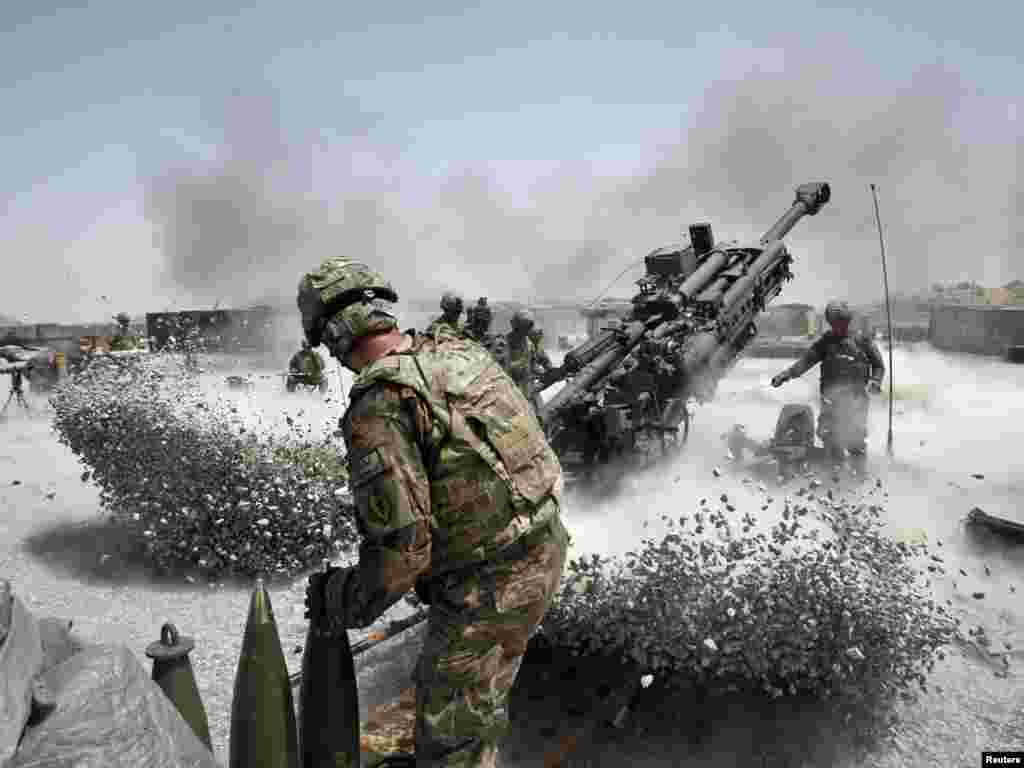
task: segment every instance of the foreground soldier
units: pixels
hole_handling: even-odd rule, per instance
[[[424,647],[416,668],[416,765],[455,767],[496,766],[497,744],[507,727],[507,701],[530,637],[544,615],[559,584],[569,539],[560,519],[561,467],[518,389],[483,348],[469,340],[400,333],[387,304],[398,300],[388,281],[364,265],[344,259],[330,259],[301,280],[298,301],[309,343],[324,343],[341,363],[357,374],[341,426],[348,451],[351,481],[362,540],[358,566],[311,577],[307,598],[311,616],[327,615],[334,630],[368,626],[413,587],[431,607]]]
[[[838,465],[842,463],[848,449],[853,469],[863,472],[865,467],[868,407],[868,391],[880,394],[885,368],[879,349],[871,339],[860,333],[850,335],[849,330],[852,314],[845,302],[832,301],[826,307],[826,319],[831,328],[815,342],[800,360],[770,381],[777,388],[790,379],[799,377],[816,365],[821,364],[820,392],[821,402],[817,432],[825,447],[829,460]]]
[[[442,310],[442,315],[430,323],[425,332],[429,335],[436,335],[444,333],[458,337],[463,335],[464,330],[460,319],[463,311],[463,301],[460,296],[452,292],[445,292],[441,299],[440,306]]]

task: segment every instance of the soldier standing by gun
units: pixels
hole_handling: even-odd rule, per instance
[[[341,426],[349,456],[350,479],[362,541],[358,566],[312,575],[307,593],[308,617],[326,616],[330,632],[367,626],[412,588],[431,606],[425,642],[416,670],[416,765],[470,768],[496,765],[497,743],[508,725],[507,704],[529,638],[542,619],[560,582],[569,540],[560,518],[561,466],[518,388],[478,344],[449,336],[432,337],[401,332],[387,306],[399,297],[384,277],[360,263],[334,257],[300,281],[298,303],[307,340],[313,345],[325,344],[337,360],[357,374]]]
[[[828,459],[836,465],[841,465],[848,450],[853,470],[863,473],[866,463],[867,420],[869,404],[868,393],[879,394],[885,373],[884,363],[876,344],[862,333],[849,334],[852,314],[846,302],[832,301],[826,307],[826,319],[831,328],[817,340],[798,362],[772,379],[772,387],[779,387],[788,380],[799,377],[816,365],[821,363],[820,393],[821,401],[817,432],[825,447]]]
[[[442,315],[430,323],[425,331],[426,335],[437,335],[444,333],[458,337],[465,333],[461,321],[461,316],[463,312],[463,301],[462,297],[450,291],[443,294],[440,304]]]
[[[532,379],[532,393],[531,400],[538,414],[543,403],[539,392],[544,388],[542,384],[545,378],[554,368],[553,364],[544,347],[543,338],[543,328],[535,328],[528,333],[532,349],[533,372]]]
[[[538,405],[535,401],[536,358],[534,341],[529,337],[535,325],[532,313],[526,309],[516,310],[511,319],[511,331],[504,336],[507,346],[506,370],[528,401],[534,406],[535,412],[539,413]]]

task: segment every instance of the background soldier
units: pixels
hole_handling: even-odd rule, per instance
[[[341,425],[349,459],[350,478],[362,540],[358,566],[311,575],[307,598],[310,618],[334,631],[367,626],[412,588],[431,606],[424,645],[416,670],[416,755],[419,766],[495,766],[498,741],[507,728],[508,698],[529,639],[543,617],[560,582],[569,539],[560,519],[561,468],[520,391],[479,344],[449,336],[432,339],[412,332],[401,334],[389,307],[398,297],[385,278],[362,264],[338,258],[328,260],[300,281],[298,302],[306,335],[312,345],[326,344],[334,357],[357,375]]]
[[[300,350],[291,358],[289,365],[289,374],[286,388],[290,392],[294,392],[299,383],[319,388],[321,392],[326,392],[327,384],[324,374],[324,362],[319,353],[312,349],[308,340],[303,339]]]
[[[130,327],[131,319],[128,314],[123,312],[117,314],[114,319],[118,326],[116,335],[111,341],[111,350],[115,351],[130,350],[135,348],[135,342],[131,335]]]
[[[866,460],[867,419],[869,406],[868,391],[880,394],[885,368],[880,352],[873,341],[861,333],[850,335],[849,330],[852,314],[846,302],[834,301],[826,306],[826,320],[831,326],[795,364],[772,379],[771,384],[777,388],[790,379],[801,376],[817,364],[821,363],[820,386],[821,399],[818,432],[830,460],[838,465],[842,463],[848,449],[853,469],[864,471]]]
[[[542,384],[545,376],[554,368],[553,364],[544,347],[543,329],[535,327],[528,335],[532,346],[533,380],[532,402],[538,415],[543,402],[540,393],[543,389]]]
[[[462,336],[464,332],[461,317],[463,310],[463,299],[455,293],[450,291],[443,294],[440,304],[442,315],[430,323],[425,331],[426,335],[438,335],[442,333],[458,336]]]
[[[534,345],[530,338],[530,334],[534,326],[534,319],[532,313],[526,309],[516,310],[511,319],[511,330],[505,337],[507,345],[506,369],[512,379],[516,383],[527,400],[533,403],[535,373],[535,364]]]
[[[492,312],[489,306],[487,297],[479,297],[478,301],[476,306],[467,312],[467,331],[469,336],[480,343],[485,344],[488,342],[493,318]]]

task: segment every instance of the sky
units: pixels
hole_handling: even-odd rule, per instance
[[[644,254],[683,238],[690,222],[709,221],[718,240],[756,240],[790,205],[796,185],[813,180],[832,183],[833,199],[818,215],[800,222],[787,239],[796,273],[781,299],[821,304],[834,297],[870,302],[881,295],[881,262],[869,184],[877,184],[892,289],[912,290],[963,278],[995,286],[1024,276],[1018,253],[1024,243],[1024,73],[1016,37],[1024,15],[1014,3],[862,3],[857,7],[786,0],[769,4],[596,3],[262,3],[252,7],[221,1],[5,3],[0,11],[0,260],[0,313],[33,322],[87,322],[127,313],[293,300],[298,278],[327,256],[348,254],[387,273],[402,298],[428,298],[448,288],[501,301],[588,300],[603,292],[629,297]]]

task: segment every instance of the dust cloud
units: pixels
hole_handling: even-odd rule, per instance
[[[1011,257],[1024,236],[1021,138],[1015,129],[1014,104],[984,95],[941,62],[930,63],[900,78],[875,68],[863,54],[836,42],[827,59],[801,46],[743,51],[702,94],[689,95],[688,118],[674,139],[638,149],[648,167],[632,175],[612,176],[584,163],[568,164],[531,183],[524,199],[521,182],[487,168],[461,167],[438,180],[412,165],[401,149],[367,135],[342,142],[288,136],[280,126],[277,103],[270,97],[233,97],[223,110],[224,139],[213,160],[160,173],[147,183],[147,210],[174,286],[212,303],[291,302],[298,275],[328,254],[348,254],[370,261],[392,277],[403,299],[425,299],[447,288],[515,300],[592,299],[616,274],[654,248],[679,240],[692,220],[709,220],[719,239],[757,239],[787,207],[796,184],[824,179],[833,183],[833,201],[818,216],[800,223],[790,240],[798,266],[785,298],[819,303],[841,285],[851,301],[872,300],[880,294],[878,244],[868,183],[878,184],[894,289],[918,290],[935,281],[973,278],[993,286],[1015,277]],[[621,280],[614,293],[629,295],[629,279]]]
[[[885,456],[888,425],[888,400],[872,396],[869,429],[869,475],[883,481],[891,528],[923,528],[931,539],[947,539],[946,550],[969,555],[960,526],[968,511],[976,505],[997,516],[1019,519],[1018,500],[1024,489],[1024,456],[1007,447],[1024,443],[1024,406],[1018,393],[1024,388],[1024,368],[995,359],[958,356],[935,351],[924,343],[895,348],[894,459]],[[590,552],[620,555],[639,548],[643,538],[660,539],[662,516],[692,515],[703,497],[713,506],[724,492],[739,510],[771,523],[781,509],[780,502],[802,484],[797,480],[780,488],[769,478],[764,492],[759,492],[750,459],[738,466],[729,461],[723,436],[736,424],[744,425],[752,439],[768,440],[782,407],[788,403],[810,404],[818,413],[818,374],[816,369],[776,390],[768,381],[790,361],[745,357],[721,383],[715,400],[698,409],[684,453],[670,463],[629,477],[619,495],[601,500],[570,493],[566,512],[576,543],[574,556]],[[774,498],[768,512],[758,511],[766,494]],[[858,493],[864,487],[843,485]]]

